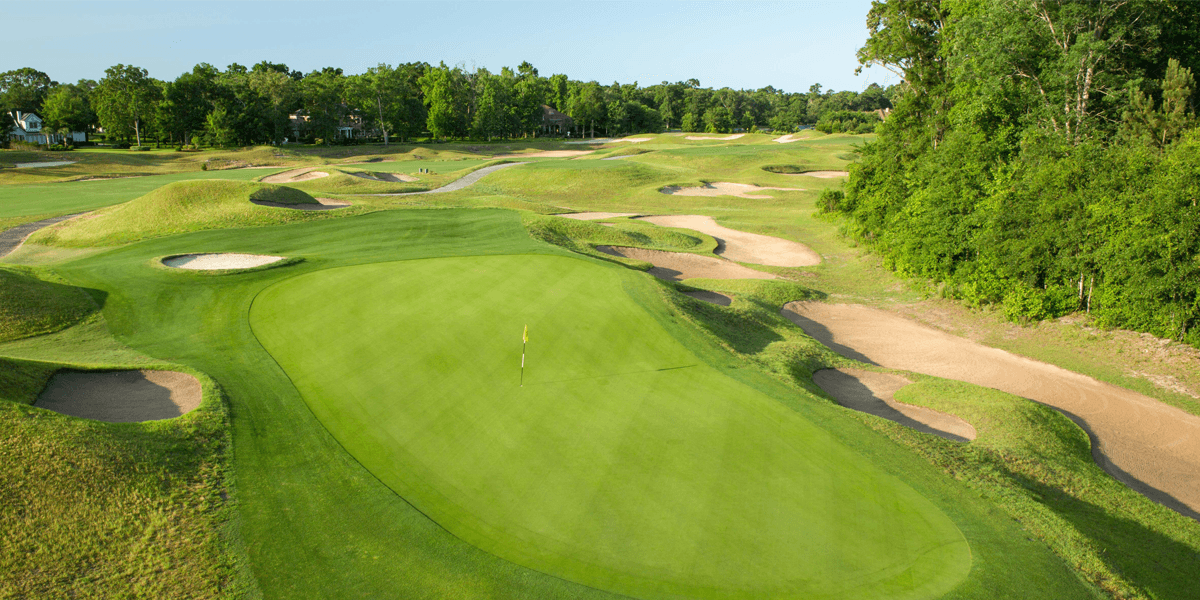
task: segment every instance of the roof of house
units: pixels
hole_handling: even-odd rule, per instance
[[[542,105],[544,118],[551,121],[568,120],[572,119],[568,116],[548,105]]]

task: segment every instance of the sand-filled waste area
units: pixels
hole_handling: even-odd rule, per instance
[[[856,369],[822,369],[813,374],[814,382],[843,406],[890,420],[913,429],[955,441],[967,441],[975,439],[977,434],[973,426],[959,417],[931,409],[897,402],[894,398],[894,393],[911,382],[906,378],[896,375]]]
[[[293,169],[264,177],[261,181],[265,183],[296,183],[326,177],[330,174],[324,171],[317,171],[315,167],[307,167],[305,168]]]
[[[785,306],[782,313],[810,335],[844,356],[894,369],[901,369],[989,387],[1055,407],[1080,424],[1093,439],[1093,454],[1100,466],[1125,484],[1156,501],[1200,521],[1200,418],[1151,398],[1074,372],[996,349],[919,324],[886,311],[859,305],[793,302]]]
[[[718,242],[717,254],[734,261],[772,266],[790,267],[811,266],[820,264],[822,260],[820,255],[804,244],[775,237],[745,232],[721,226],[712,217],[701,215],[666,215],[642,217],[638,218],[659,226],[690,229],[710,235]]]
[[[730,261],[714,257],[687,253],[669,252],[630,247],[596,246],[598,251],[611,255],[647,262],[655,265],[647,272],[658,278],[671,281],[680,281],[693,278],[728,279],[776,279],[774,275],[749,268]]]
[[[285,257],[277,256],[235,253],[196,253],[171,256],[163,259],[162,263],[169,267],[190,270],[215,270],[248,269],[266,265],[281,261]]]
[[[195,377],[181,372],[150,370],[87,372],[63,371],[54,375],[35,402],[34,406],[71,416],[110,422],[138,422],[173,418],[187,413],[199,406],[202,398],[201,385]]]
[[[800,188],[764,187],[748,184],[725,182],[713,182],[703,186],[691,187],[668,186],[661,189],[661,193],[669,195],[706,197],[707,196],[734,196],[749,199],[773,199],[768,195],[756,194],[756,192],[768,190],[795,191],[805,191]]]

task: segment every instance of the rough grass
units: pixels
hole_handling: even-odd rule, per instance
[[[38,272],[32,269],[16,267],[0,267],[0,343],[61,330],[79,322],[98,310],[96,303],[89,295],[79,288],[39,278]]]
[[[648,270],[650,265],[644,262],[616,257],[594,250],[597,245],[626,246],[668,251],[710,254],[716,249],[717,243],[711,236],[690,230],[661,227],[641,221],[622,219],[611,220],[612,227],[603,226],[596,222],[532,213],[526,213],[523,217],[523,224],[532,237],[583,254]]]
[[[249,193],[248,198],[252,201],[291,205],[314,204],[319,204],[312,196],[300,190],[286,186],[265,184]]]
[[[346,216],[366,209],[362,207],[351,207],[337,211],[302,211],[255,205],[250,200],[254,194],[268,195],[295,203],[315,201],[306,193],[268,184],[228,181],[183,181],[167,185],[131,202],[106,209],[44,229],[30,237],[29,242],[44,245],[66,247],[111,246],[191,231],[259,226]]]

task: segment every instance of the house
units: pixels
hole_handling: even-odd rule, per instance
[[[364,127],[364,120],[357,110],[351,110],[344,103],[341,107],[345,113],[339,120],[337,131],[337,139],[353,139],[363,137],[368,133]],[[312,120],[305,110],[299,110],[289,115],[290,128],[292,132],[292,140],[300,140],[309,128],[308,123]]]
[[[14,120],[9,136],[9,140],[49,145],[63,142],[65,136],[48,131],[43,131],[43,120],[34,113],[25,113],[21,111],[15,111],[9,115]],[[86,132],[71,132],[68,142],[86,142]]]
[[[548,105],[542,105],[543,117],[541,132],[548,135],[565,135],[573,126],[573,120],[568,116],[553,108]]]

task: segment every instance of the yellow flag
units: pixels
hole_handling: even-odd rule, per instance
[[[528,341],[528,325],[526,324],[524,329],[523,338],[523,343],[527,343]]]

